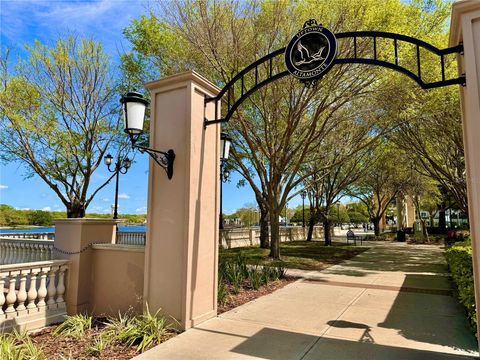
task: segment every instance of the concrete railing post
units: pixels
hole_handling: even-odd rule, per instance
[[[116,225],[116,220],[98,219],[82,219],[63,219],[55,221],[54,259],[66,259],[70,260],[67,276],[67,290],[64,297],[67,304],[67,314],[73,314],[87,312],[91,311],[90,306],[90,291],[92,283],[91,272],[92,274],[92,243],[115,243]]]
[[[220,128],[218,124],[204,127],[204,118],[213,119],[215,110],[220,111],[212,102],[206,104],[205,99],[216,95],[220,90],[199,74],[189,71],[146,84],[151,93],[150,146],[155,149],[165,151],[172,148],[176,154],[172,180],[168,179],[164,170],[151,160],[149,169],[148,226],[145,254],[144,300],[153,312],[159,310],[179,320],[181,328],[186,329],[196,325],[216,315],[218,243],[220,143]]]
[[[454,2],[452,9],[450,36],[450,46],[455,46],[463,42],[464,54],[458,56],[459,68],[459,73],[466,75],[466,87],[460,87],[465,157],[467,188],[468,192],[469,219],[472,244],[472,252],[475,288],[476,309],[480,309],[480,192],[480,144],[477,139],[480,132],[480,14],[480,2],[476,0]],[[477,333],[480,337],[480,322],[479,311],[477,311]]]

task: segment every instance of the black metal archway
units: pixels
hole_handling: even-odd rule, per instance
[[[452,54],[463,54],[463,43],[451,48],[441,49],[419,39],[395,33],[372,31],[361,31],[357,32],[346,32],[334,34],[337,39],[351,40],[354,51],[339,53],[332,64],[345,64],[349,63],[375,65],[391,69],[404,74],[417,82],[422,89],[428,89],[442,87],[456,84],[465,85],[465,75],[457,77],[447,77],[445,69],[445,56]],[[285,69],[281,70],[275,69],[274,62],[285,55],[286,46],[265,56],[246,67],[235,76],[224,86],[217,96],[204,99],[206,104],[214,101],[215,107],[215,119],[205,119],[205,126],[212,124],[228,122],[235,111],[250,95],[260,88],[291,73]],[[429,81],[422,72],[422,58],[421,54],[425,51],[438,59],[439,80]],[[408,46],[417,50],[414,54],[416,60],[416,72],[401,65],[399,57],[399,50],[400,46]],[[379,41],[393,40],[389,50],[393,51],[392,56],[393,61],[380,57],[378,51]],[[366,39],[370,40],[373,46],[367,51],[358,51],[359,42]],[[218,106],[222,101],[227,105],[226,113],[223,118],[219,117]]]

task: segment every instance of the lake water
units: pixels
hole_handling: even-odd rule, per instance
[[[51,233],[55,231],[55,227],[34,227],[36,228],[18,229],[20,228],[10,229],[0,229],[0,234],[3,233]],[[123,232],[145,232],[146,230],[145,226],[143,225],[137,225],[133,226],[118,226],[118,231]]]

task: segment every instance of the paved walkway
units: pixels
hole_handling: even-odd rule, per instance
[[[478,355],[475,337],[470,333],[463,311],[451,294],[449,279],[441,249],[433,246],[414,246],[396,243],[375,243],[369,250],[350,260],[321,272],[290,271],[304,278],[273,293],[239,307],[182,334],[142,354],[138,359],[209,359],[303,359],[368,360],[387,359],[422,360],[471,359]]]

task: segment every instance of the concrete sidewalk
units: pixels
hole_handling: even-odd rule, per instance
[[[402,359],[409,360],[471,359],[478,356],[476,340],[469,330],[463,310],[452,296],[449,279],[442,251],[439,247],[386,243],[371,243],[371,249],[350,260],[321,272],[292,270],[291,274],[300,275],[302,279],[275,292],[239,307],[182,334],[140,355],[136,359],[273,359],[336,359],[343,360]]]

